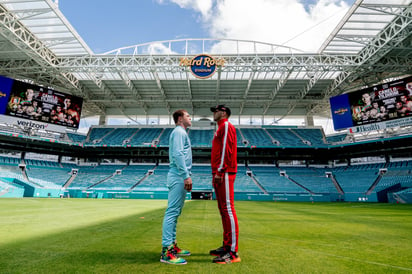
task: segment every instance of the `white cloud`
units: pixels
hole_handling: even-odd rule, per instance
[[[213,0],[169,0],[169,1],[174,3],[178,5],[179,7],[187,9],[192,9],[200,13],[203,18],[208,18],[209,16],[209,12],[212,10]],[[163,3],[168,0],[156,0],[160,3]]]
[[[199,0],[169,0],[186,9],[192,9],[196,12],[200,13],[201,19],[209,33],[211,38],[220,38],[250,40],[283,45],[301,49],[308,52],[316,52],[329,35],[337,25],[350,7],[345,1],[331,0],[322,0],[316,1],[314,5],[307,7],[299,0]]]
[[[165,45],[161,43],[151,43],[147,48],[147,53],[150,54],[171,54],[174,52],[170,49]]]

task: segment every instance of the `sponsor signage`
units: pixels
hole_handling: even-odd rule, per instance
[[[351,132],[362,132],[400,126],[406,126],[412,124],[412,77],[406,78],[379,85],[374,86],[353,92],[332,97],[330,99],[331,112],[335,130],[351,128]]]
[[[50,131],[64,133],[66,132],[66,127],[64,127],[52,124],[35,121],[34,120],[20,119],[15,117],[3,115],[0,115],[0,122],[5,123],[23,128],[28,128],[38,130]]]
[[[1,117],[1,121],[7,121],[19,126],[28,127],[35,129],[46,129],[48,123],[55,126],[47,128],[50,130],[59,126],[66,128],[78,128],[80,120],[83,100],[82,98],[47,88],[0,76],[0,114],[9,118]]]
[[[412,116],[400,119],[393,120],[385,122],[381,122],[372,124],[364,125],[356,127],[349,128],[350,133],[360,133],[375,130],[380,130],[384,129],[389,128],[404,126],[408,126],[412,125]]]
[[[193,75],[197,78],[204,79],[212,77],[215,72],[219,66],[224,66],[226,60],[222,58],[213,58],[212,56],[205,54],[200,54],[190,59],[185,57],[180,59],[180,66],[184,66],[189,67]]]

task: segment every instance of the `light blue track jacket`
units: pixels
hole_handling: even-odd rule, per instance
[[[176,126],[170,135],[169,140],[169,158],[170,168],[169,172],[177,175],[185,179],[189,178],[191,176],[192,160],[192,153],[190,140],[187,133],[184,128],[180,126]]]

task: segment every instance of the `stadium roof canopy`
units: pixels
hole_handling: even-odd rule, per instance
[[[155,42],[118,49],[102,54],[94,54],[51,0],[0,0],[0,74],[18,79],[24,79],[84,98],[83,115],[166,115],[178,108],[186,108],[196,116],[209,115],[209,107],[218,103],[230,104],[234,115],[273,115],[283,117],[289,115],[329,115],[329,97],[359,88],[412,74],[412,0],[357,0],[317,53],[307,53],[291,48],[259,42],[224,39],[190,39]],[[218,68],[216,73],[208,79],[199,79],[193,76],[188,67],[179,66],[182,57],[191,58],[199,54],[205,54],[225,60],[225,65]]]

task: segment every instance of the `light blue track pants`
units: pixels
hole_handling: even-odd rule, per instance
[[[187,192],[184,188],[184,183],[182,177],[174,174],[168,173],[167,184],[169,189],[168,196],[168,206],[165,213],[163,222],[162,239],[162,246],[169,246],[176,241],[176,233],[177,221],[182,211],[184,205],[185,199]]]

